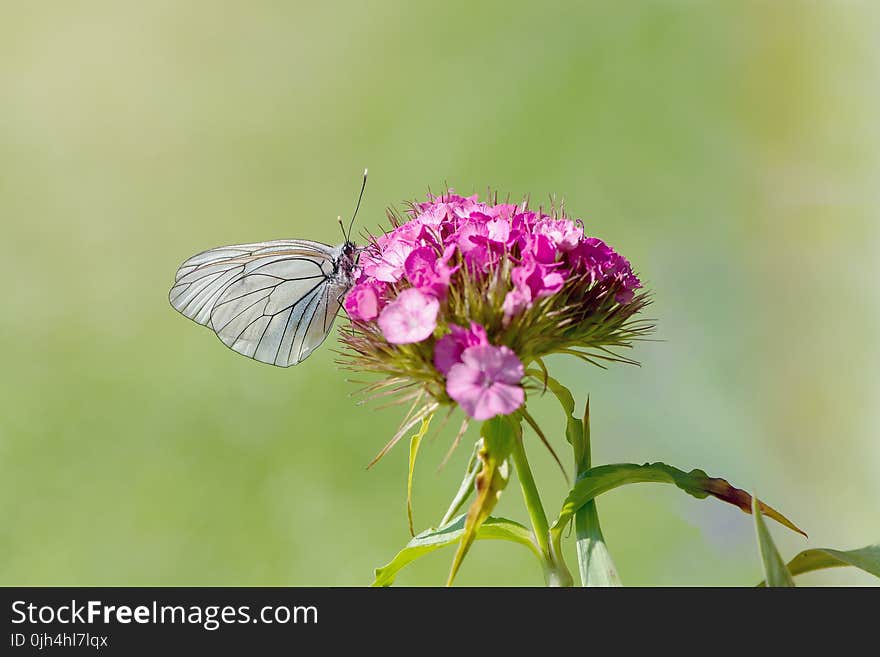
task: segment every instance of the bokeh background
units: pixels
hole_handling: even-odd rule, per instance
[[[492,188],[537,199],[563,195],[571,213],[628,256],[654,291],[659,341],[636,346],[642,368],[619,366],[605,372],[561,359],[551,365],[582,401],[592,395],[595,462],[663,460],[686,469],[699,467],[758,493],[809,531],[810,542],[773,527],[784,557],[808,546],[857,547],[880,539],[880,376],[878,372],[880,202],[880,11],[873,2],[418,3],[156,2],[3,3],[0,9],[0,208],[4,302],[0,311],[0,583],[30,585],[361,585],[408,540],[405,500],[406,448],[397,449],[370,472],[364,466],[392,434],[403,410],[357,406],[329,347],[292,370],[275,369],[237,356],[168,306],[167,291],[180,261],[214,245],[295,236],[338,242],[335,217],[351,213],[365,165],[372,173],[358,224],[377,231],[386,207],[449,185],[464,193]],[[625,583],[636,585],[749,585],[761,579],[751,519],[717,501],[696,501],[672,487],[646,484],[617,490],[599,499],[605,532]],[[415,490],[416,524],[422,528],[437,522],[457,484],[468,448],[436,472],[454,432],[452,425],[420,453]],[[540,569],[518,545],[476,543],[460,574],[460,584],[540,585]],[[529,446],[548,511],[558,508],[567,487],[535,440]],[[400,585],[441,584],[453,553],[441,550],[401,573]],[[539,417],[563,452],[562,420],[550,399],[536,403]],[[800,579],[804,583],[873,583],[868,575],[841,569]],[[496,512],[524,520],[518,488],[513,482]]]

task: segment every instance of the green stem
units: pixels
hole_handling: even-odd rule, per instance
[[[522,437],[518,435],[513,445],[512,455],[528,512],[535,532],[538,545],[545,557],[549,557],[550,553],[549,538],[549,525],[524,449]]]
[[[530,518],[537,543],[542,555],[544,563],[545,579],[548,586],[572,586],[572,577],[563,560],[559,546],[550,542],[549,524],[525,453],[521,432],[515,439],[511,455],[513,459],[527,509]]]

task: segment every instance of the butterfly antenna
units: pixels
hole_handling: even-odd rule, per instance
[[[346,241],[348,241],[350,237],[353,224],[359,209],[364,193],[368,175],[368,169],[365,169],[363,175],[363,180],[361,189],[359,195],[355,210],[349,224],[348,231],[345,233],[346,237]]]

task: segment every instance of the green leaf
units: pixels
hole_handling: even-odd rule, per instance
[[[793,579],[777,550],[762,515],[760,503],[756,496],[752,496],[752,509],[761,559],[766,581],[770,587],[795,587]]]
[[[575,405],[573,396],[569,390],[556,379],[543,371],[530,368],[526,373],[548,388],[555,395],[566,414],[566,439],[572,446],[574,453],[576,468],[576,472],[582,469],[581,466],[584,459],[585,447],[582,421],[574,415]]]
[[[846,551],[842,551],[826,548],[819,548],[804,550],[794,557],[786,566],[792,576],[824,569],[848,566],[853,566],[880,578],[880,543]],[[763,580],[758,586],[766,586]]]
[[[591,499],[575,512],[576,545],[579,569],[582,586],[589,587],[610,587],[623,586],[601,530],[596,503]],[[591,466],[590,427],[589,399],[587,400],[583,419],[579,419],[574,415],[575,407],[573,395],[564,385],[544,372],[531,369],[526,373],[543,382],[557,398],[566,415],[566,438],[572,447],[578,478],[587,472]],[[556,534],[553,538],[554,549],[557,553],[561,552],[561,534]]]
[[[421,441],[428,431],[433,414],[432,414],[421,420],[421,426],[418,432],[412,436],[410,443],[408,475],[407,480],[407,512],[410,534],[414,536],[412,497],[413,481],[413,475],[415,463]]]
[[[595,500],[590,500],[575,513],[576,546],[582,587],[619,587],[623,585],[619,577],[603,535],[600,524]],[[586,403],[582,424],[583,452],[579,466],[579,475],[587,471],[591,466],[591,452],[590,405],[589,396]]]
[[[688,473],[663,463],[657,463],[640,465],[624,463],[600,466],[592,468],[582,475],[570,492],[551,530],[551,534],[560,535],[577,510],[600,494],[626,484],[652,482],[673,484],[694,497],[701,499],[712,496],[736,506],[747,513],[751,512],[751,496],[743,490],[734,487],[723,479],[709,477],[704,471],[696,469]],[[761,502],[762,513],[789,528],[806,536],[804,532],[776,510]]]
[[[447,524],[457,513],[471,494],[475,486],[475,480],[481,466],[478,456],[479,451],[482,447],[483,443],[482,439],[478,439],[475,444],[466,468],[465,473],[458,490],[439,524],[441,526]]]
[[[375,570],[375,579],[372,586],[390,586],[400,570],[410,563],[431,552],[459,541],[463,535],[467,514],[462,514],[440,528],[427,530],[418,534],[386,565]],[[541,556],[530,530],[520,524],[510,520],[490,516],[486,518],[476,532],[475,536],[476,540],[491,539],[507,540],[526,546],[540,561]]]
[[[575,516],[576,545],[582,587],[620,587],[622,584],[602,533],[595,504],[593,500],[578,510]]]
[[[497,503],[501,493],[507,484],[509,476],[509,468],[507,460],[515,441],[522,434],[519,420],[511,416],[497,416],[484,422],[480,429],[484,444],[478,452],[478,457],[482,467],[475,480],[476,498],[468,510],[458,549],[454,557],[447,583],[450,587],[480,527]]]

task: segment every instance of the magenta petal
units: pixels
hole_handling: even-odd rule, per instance
[[[421,247],[414,250],[409,254],[404,263],[404,268],[407,278],[413,286],[421,288],[430,285],[436,276],[435,269],[435,263],[438,257],[434,249],[430,247]]]
[[[344,308],[351,319],[357,320],[368,321],[374,319],[378,316],[378,300],[374,291],[369,285],[358,284],[349,292],[344,301]]]
[[[534,257],[538,262],[546,264],[552,263],[556,260],[557,252],[556,247],[551,238],[545,235],[534,235],[532,238],[530,251]]]
[[[488,345],[488,339],[484,327],[472,321],[469,330],[451,323],[450,327],[451,333],[439,339],[435,345],[434,358],[434,364],[442,374],[446,375],[452,366],[460,362],[463,351],[468,347],[480,345]]]
[[[465,333],[464,341],[467,347],[482,345],[488,345],[489,343],[486,331],[484,327],[478,323],[472,321],[470,325],[470,331]]]
[[[385,285],[377,282],[370,281],[356,284],[349,292],[343,301],[343,306],[350,318],[354,320],[369,321],[374,320],[378,315],[383,303],[381,298]]]
[[[453,366],[460,362],[460,357],[465,347],[453,334],[449,334],[439,339],[435,345],[433,362],[438,371],[445,376]]]
[[[408,281],[416,288],[439,299],[444,299],[450,282],[451,276],[455,270],[448,266],[448,260],[451,255],[451,251],[448,247],[441,259],[433,247],[426,246],[415,249],[409,254],[404,263],[404,270]]]

